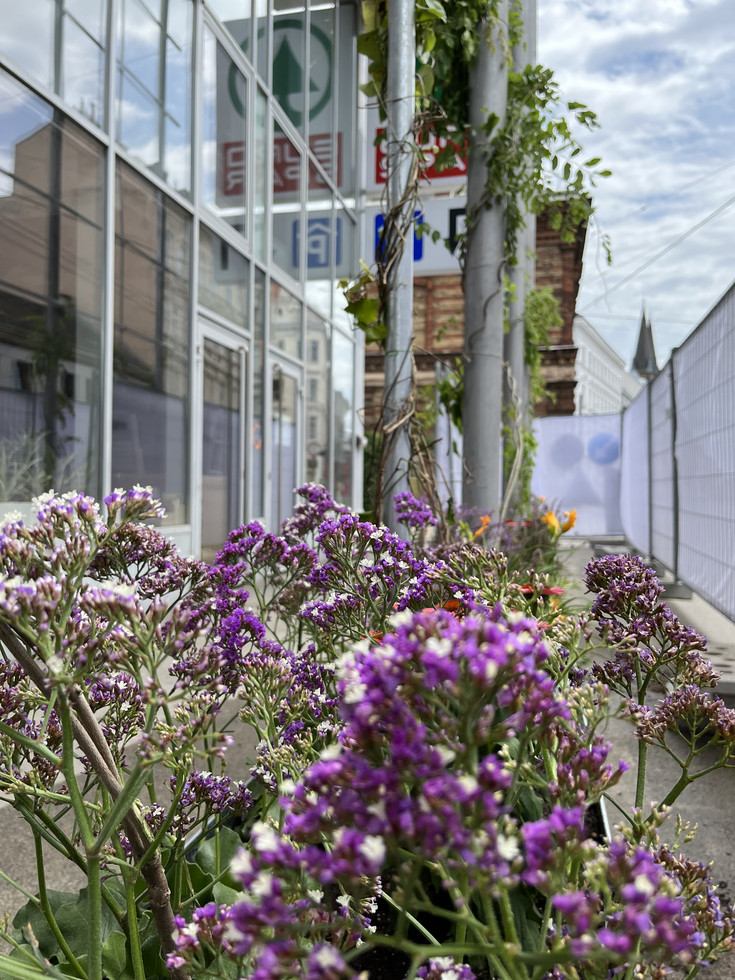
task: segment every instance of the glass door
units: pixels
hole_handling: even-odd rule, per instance
[[[271,373],[272,389],[271,411],[272,425],[271,512],[271,522],[275,527],[292,514],[295,500],[294,492],[301,478],[300,455],[301,436],[300,429],[300,378],[296,371],[276,362]]]
[[[244,452],[246,363],[246,347],[233,333],[209,324],[200,324],[200,381],[202,432],[201,455],[201,558],[210,563],[224,543],[229,532],[242,523],[244,514],[245,464]]]

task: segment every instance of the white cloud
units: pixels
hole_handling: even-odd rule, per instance
[[[584,102],[597,113],[602,128],[578,134],[588,156],[600,156],[614,174],[595,189],[596,223],[589,230],[578,307],[625,359],[632,357],[643,300],[651,318],[661,363],[710,309],[735,277],[730,244],[735,233],[735,205],[711,217],[735,195],[735,99],[735,4],[730,0],[647,0],[644,12],[639,0],[539,0],[539,62],[553,68],[565,99]],[[601,266],[599,233],[610,235],[614,261],[611,270]]]

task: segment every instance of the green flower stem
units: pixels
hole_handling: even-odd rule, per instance
[[[4,954],[0,954],[0,966],[3,974],[16,980],[38,980],[38,978],[50,977],[61,978],[64,980],[75,980],[66,974],[64,974],[50,966],[51,973],[35,960],[32,965],[26,965],[21,963],[16,959],[12,959]]]
[[[681,775],[679,779],[659,805],[661,807],[670,806],[693,781],[696,777],[689,776],[688,768],[684,767]]]
[[[127,915],[126,919],[128,946],[135,980],[146,980],[142,954],[134,884],[137,876],[132,870],[123,868],[123,877],[125,888]]]
[[[432,945],[439,946],[439,942],[423,924],[423,923],[409,912],[405,910],[393,900],[387,892],[383,892],[381,897],[396,910],[400,911],[411,924],[425,936],[425,937]]]
[[[0,721],[0,733],[9,737],[17,744],[42,757],[56,767],[61,768],[62,760],[44,745],[35,741],[4,723]]]
[[[17,796],[14,805],[31,828],[32,832],[37,834],[62,855],[74,863],[86,874],[86,863],[82,856],[69,840],[58,825],[44,810],[32,808],[27,800]]]
[[[72,715],[67,694],[62,692],[58,702],[58,707],[62,729],[62,768],[87,858],[88,910],[89,929],[88,934],[88,980],[102,980],[101,895],[100,862],[95,853],[96,842],[84,799],[81,794],[74,769],[74,741],[72,727]]]
[[[87,976],[68,944],[59,927],[50,904],[46,887],[45,870],[41,837],[35,832],[33,832],[40,907],[49,926],[61,950],[72,967],[83,977]]]
[[[122,791],[114,801],[100,830],[94,843],[92,853],[94,857],[98,857],[102,848],[119,827],[125,815],[131,810],[148,775],[147,770],[139,763],[125,784]]]
[[[177,780],[177,788],[168,813],[162,825],[151,840],[149,846],[136,861],[134,866],[137,872],[143,867],[157,850],[170,828],[178,812],[179,803],[183,794],[185,781],[180,774]]]

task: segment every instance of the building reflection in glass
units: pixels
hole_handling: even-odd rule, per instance
[[[58,491],[76,489],[95,494],[100,490],[100,380],[103,242],[102,227],[104,148],[57,110],[0,71],[0,113],[4,121],[0,134],[0,277],[0,502],[27,500],[52,486]]]

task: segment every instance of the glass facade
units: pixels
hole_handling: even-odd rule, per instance
[[[0,71],[0,111],[4,122],[0,134],[0,501],[24,501],[52,486],[60,491],[75,488],[100,492],[100,413],[102,332],[104,161],[103,148],[93,137],[11,77]]]
[[[310,4],[279,0],[214,0],[205,6],[188,0],[30,0],[7,14],[0,29],[0,503],[23,504],[46,489],[81,489],[99,496],[116,486],[151,485],[166,507],[169,532],[183,549],[212,555],[236,520],[260,518],[273,528],[293,507],[293,488],[305,480],[325,482],[341,501],[356,507],[354,434],[359,423],[354,335],[344,325],[336,279],[354,272],[355,8],[351,2]]]

